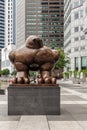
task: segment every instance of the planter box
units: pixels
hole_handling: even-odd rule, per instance
[[[40,86],[36,85],[26,85],[20,84],[22,85],[15,84],[17,85],[10,85],[8,88],[8,115],[59,115],[60,113],[60,89],[58,84],[56,85],[38,85]]]

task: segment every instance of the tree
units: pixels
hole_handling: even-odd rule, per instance
[[[62,78],[63,78],[63,72],[64,66],[65,68],[68,63],[69,65],[69,59],[67,55],[65,54],[63,49],[59,48],[58,51],[59,53],[60,51],[60,57],[55,66],[53,72],[53,76],[54,76],[59,79]]]
[[[56,64],[54,69],[58,69],[62,68],[63,69],[68,63],[69,65],[69,59],[67,55],[65,54],[63,49],[59,48],[58,51],[59,53],[60,51],[60,57],[57,63]]]
[[[6,76],[10,74],[10,73],[9,69],[3,69],[2,71],[2,75],[6,75]]]
[[[2,70],[0,70],[0,77],[2,74]]]

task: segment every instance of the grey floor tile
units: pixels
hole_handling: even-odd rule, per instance
[[[65,95],[67,96],[62,95],[61,98],[61,100],[66,101],[85,101],[83,100],[87,101],[86,100],[78,96],[74,95]]]
[[[0,121],[20,121],[21,116],[0,116]]]
[[[0,105],[0,116],[6,116],[7,114],[7,105]]]
[[[16,130],[18,123],[18,121],[12,121],[14,122],[8,121],[0,121],[0,130]]]
[[[83,129],[83,130],[87,130],[87,121],[78,121],[78,122]]]
[[[87,113],[87,109],[82,107],[80,104],[69,104],[63,105],[62,103],[61,107],[66,110],[73,115],[74,113],[74,115],[77,114],[86,114]]]
[[[75,121],[49,121],[50,130],[83,130],[83,128],[79,125],[80,124]]]
[[[47,115],[47,120],[50,121],[74,121],[74,119],[70,113],[66,110],[65,109],[61,109],[61,114],[59,115]]]
[[[46,116],[22,116],[18,126],[17,129],[18,130],[49,130],[48,124],[47,121]]]
[[[75,121],[76,120],[82,122],[80,121],[84,122],[82,121],[87,121],[87,113],[82,114],[84,113],[80,114],[74,114],[72,115]]]

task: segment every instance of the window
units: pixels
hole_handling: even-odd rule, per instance
[[[79,27],[75,27],[74,30],[76,32],[80,31],[79,30]]]
[[[80,26],[80,30],[83,31],[83,26]]]
[[[78,41],[80,39],[77,37],[75,37],[74,41]]]
[[[81,57],[81,69],[84,70],[82,69],[87,69],[87,57],[86,56],[82,56],[84,57]]]
[[[79,38],[82,40],[86,39],[85,38],[85,36],[83,35]]]
[[[75,1],[77,2],[74,2],[74,8],[77,8],[79,5],[79,1]]]
[[[84,0],[80,0],[80,4],[83,4]]]
[[[82,19],[83,15],[83,10],[80,10],[80,16]]]
[[[8,15],[8,19],[10,19],[10,15]]]
[[[78,57],[75,57],[75,70],[78,70]]]
[[[80,18],[79,17],[79,13],[77,12],[75,12],[74,17],[76,19]]]
[[[73,49],[75,50],[76,53],[79,49],[80,48],[78,48]]]
[[[68,53],[71,53],[71,49],[70,50],[69,48]]]
[[[87,8],[86,6],[85,10],[86,16],[87,14]]]
[[[85,50],[85,46],[81,46],[80,49],[81,50]]]

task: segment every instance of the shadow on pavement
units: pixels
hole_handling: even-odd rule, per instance
[[[87,121],[87,104],[82,104],[82,106],[79,104],[63,104],[61,107],[61,114],[59,115],[47,115],[47,120],[50,121]]]

